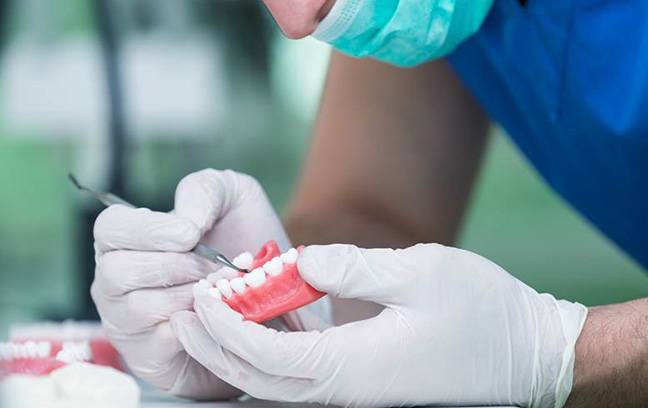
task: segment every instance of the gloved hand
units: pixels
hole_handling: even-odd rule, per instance
[[[174,212],[169,214],[114,205],[102,212],[95,222],[96,273],[91,292],[107,334],[134,373],[156,386],[174,394],[199,399],[223,398],[235,395],[239,391],[224,383],[185,353],[172,330],[168,320],[174,313],[193,308],[192,284],[220,268],[188,252],[200,241],[221,251],[231,258],[244,251],[257,251],[267,240],[274,239],[285,251],[290,244],[281,224],[261,187],[252,177],[230,171],[203,170],[185,177],[179,184],[176,191]],[[299,315],[292,320],[299,322]]]
[[[466,405],[515,405],[525,407],[559,407],[563,405],[571,389],[575,343],[586,316],[586,307],[536,292],[490,261],[467,251],[433,244],[422,244],[403,250],[377,249],[366,250],[346,245],[308,246],[298,259],[298,266],[304,279],[316,288],[336,296],[378,302],[386,307],[378,316],[322,331],[290,333],[280,332],[246,321],[224,303],[206,295],[200,285],[196,286],[195,313],[187,312],[173,316],[172,324],[187,352],[227,382],[259,398],[286,401],[305,401],[353,406]]]

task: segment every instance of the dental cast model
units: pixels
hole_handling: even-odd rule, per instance
[[[292,248],[281,255],[278,245],[275,241],[268,241],[254,257],[248,252],[239,255],[232,261],[236,266],[251,271],[246,274],[239,273],[233,269],[225,267],[207,277],[207,280],[201,281],[198,285],[207,290],[208,294],[215,298],[221,298],[233,309],[242,314],[245,319],[259,323],[269,320],[313,302],[325,295],[315,289],[304,281],[299,274],[297,266],[297,260],[300,250]]]
[[[139,407],[140,391],[138,386],[133,378],[112,368],[85,363],[74,363],[57,369],[48,375],[37,375],[15,374],[0,380],[0,405],[4,408],[25,408],[29,407],[56,408],[135,408]]]

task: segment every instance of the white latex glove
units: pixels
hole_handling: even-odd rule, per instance
[[[539,294],[490,261],[467,251],[432,244],[415,246],[404,250],[374,249],[365,250],[346,245],[308,246],[297,261],[304,279],[316,288],[336,296],[373,301],[387,307],[377,317],[325,330],[295,333],[279,332],[245,320],[224,303],[196,290],[195,314],[190,312],[175,315],[172,324],[187,352],[227,382],[258,398],[286,401],[305,401],[353,406],[470,405],[515,405],[525,407],[561,407],[571,390],[575,343],[586,316],[586,308],[579,304],[557,300],[549,294]]]
[[[179,184],[176,191],[174,212],[170,214],[115,205],[102,212],[96,221],[95,228],[96,270],[91,292],[108,336],[122,355],[133,372],[154,385],[173,394],[199,399],[227,398],[240,392],[224,383],[185,353],[172,330],[168,321],[175,312],[193,309],[192,284],[220,268],[188,252],[201,241],[232,258],[244,251],[257,251],[267,240],[275,239],[283,250],[289,249],[290,243],[277,216],[259,184],[252,177],[230,171],[203,170],[185,177]],[[300,323],[298,318],[293,315],[292,323]]]

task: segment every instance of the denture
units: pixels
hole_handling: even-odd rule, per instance
[[[248,252],[243,253],[233,259],[233,263],[238,267],[251,271],[245,274],[226,267],[209,276],[206,281],[211,285],[207,290],[208,294],[215,298],[220,298],[234,310],[242,314],[245,319],[259,323],[264,322],[311,303],[323,297],[325,293],[318,291],[303,280],[299,273],[297,265],[297,259],[303,247],[289,249],[286,253],[281,253],[276,241],[268,241],[254,257]]]
[[[26,325],[14,326],[10,328],[9,342],[0,343],[0,378],[13,374],[26,374],[40,376],[47,375],[57,369],[69,364],[79,362],[86,362],[102,366],[107,366],[119,370],[123,369],[118,353],[105,337],[99,325],[94,323],[69,321],[61,323],[46,322]]]
[[[93,362],[93,357],[88,342],[66,342],[55,345],[48,341],[27,341],[25,342],[14,342],[0,343],[0,378],[15,374],[25,374],[39,376],[48,375],[53,371],[68,364],[79,362]]]

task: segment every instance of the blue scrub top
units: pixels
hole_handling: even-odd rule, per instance
[[[648,269],[648,0],[529,0],[524,7],[516,0],[497,0],[479,32],[460,47],[449,58],[455,70],[493,120],[499,122],[552,188],[621,248]]]

